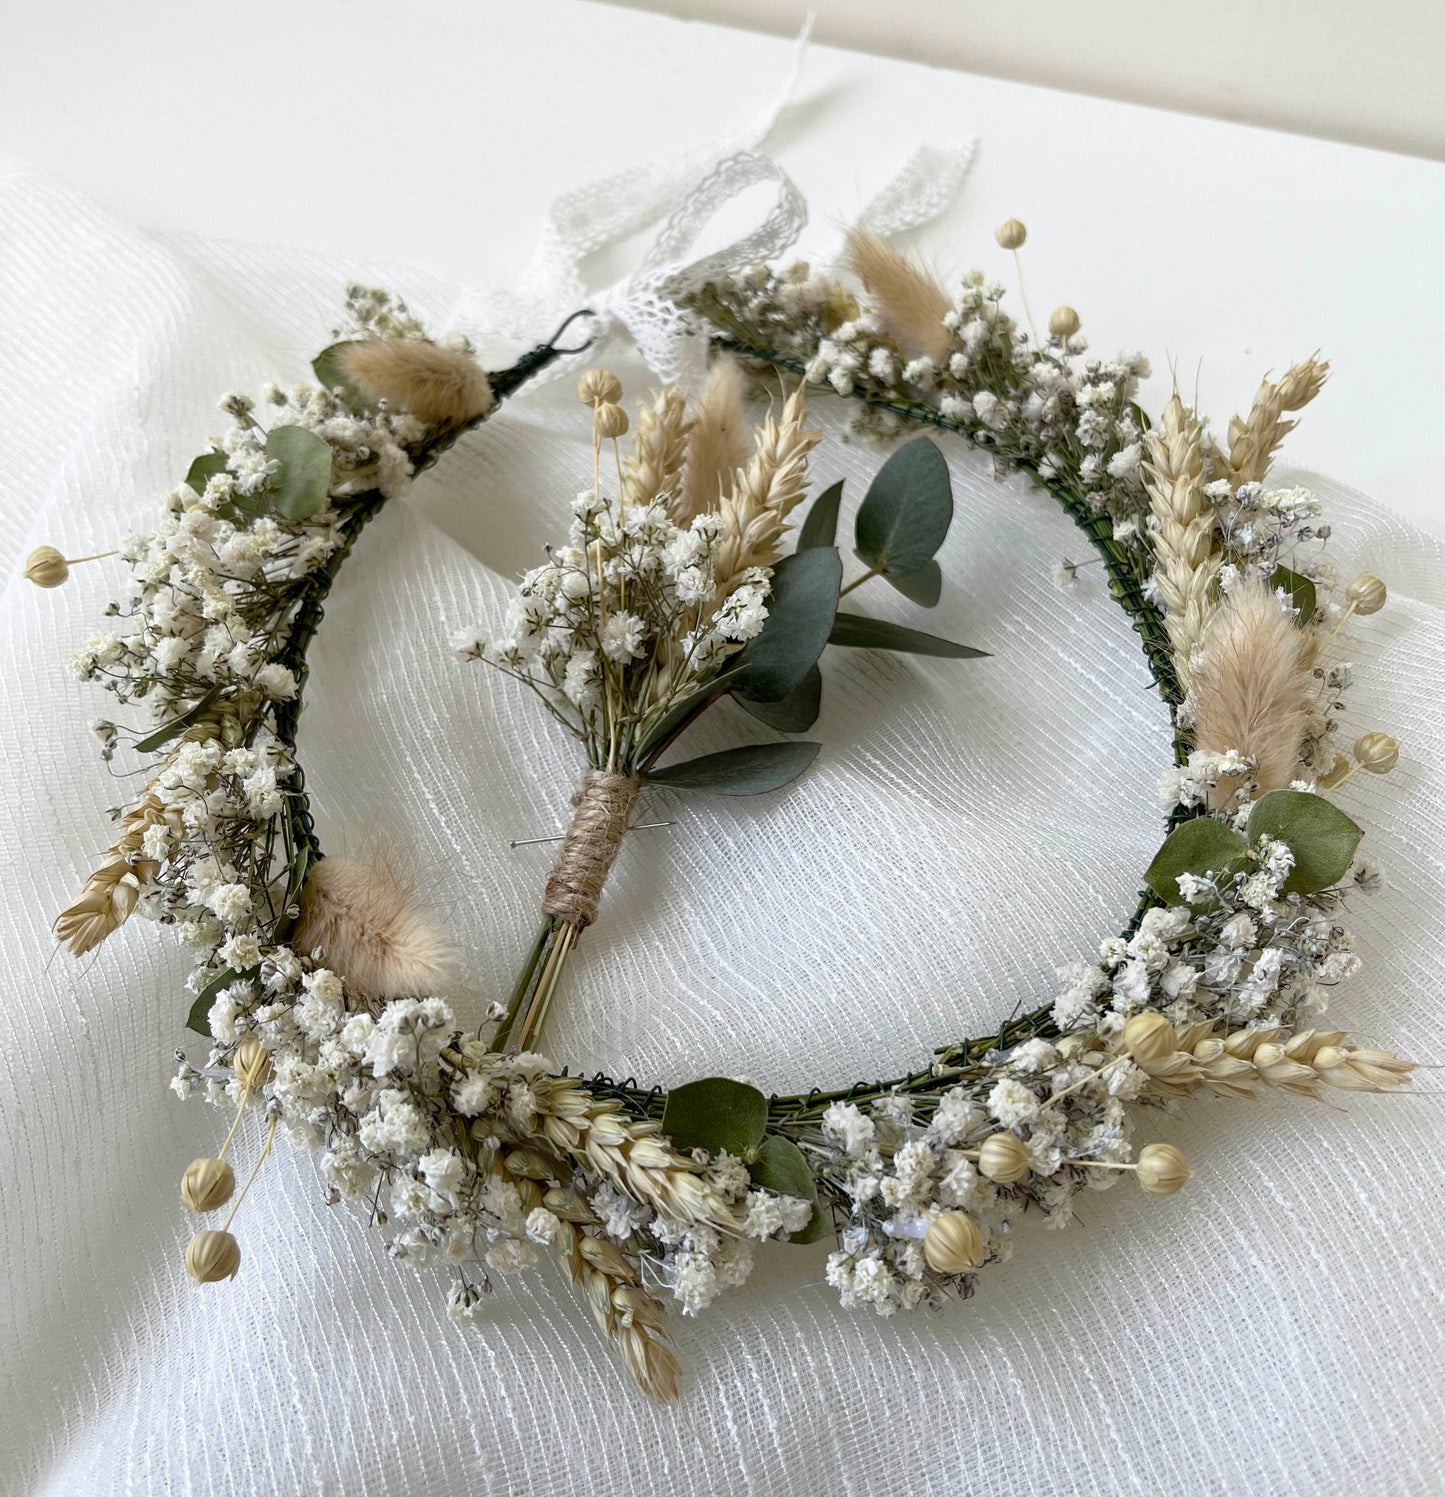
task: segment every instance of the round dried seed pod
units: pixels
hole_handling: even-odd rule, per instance
[[[1032,1157],[1026,1145],[1012,1134],[1001,1132],[992,1135],[984,1141],[979,1150],[978,1169],[985,1177],[997,1183],[1008,1184],[1015,1183],[1028,1173],[1032,1164]]]
[[[239,1268],[240,1252],[238,1241],[230,1232],[207,1230],[195,1234],[186,1248],[185,1265],[188,1272],[197,1283],[211,1283],[234,1277]]]
[[[983,1254],[982,1236],[977,1226],[965,1212],[953,1211],[941,1215],[931,1223],[924,1241],[924,1255],[930,1267],[942,1274],[958,1274],[980,1266]]]
[[[1071,337],[1080,330],[1081,320],[1077,311],[1068,305],[1063,305],[1058,307],[1051,313],[1048,326],[1051,333],[1061,338]]]
[[[24,571],[25,577],[38,587],[49,588],[60,586],[67,580],[69,573],[69,563],[61,552],[52,546],[42,545],[31,552],[27,558]]]
[[[1360,767],[1374,774],[1384,774],[1389,772],[1398,764],[1400,748],[1398,741],[1388,734],[1373,732],[1361,737],[1354,745],[1354,756]]]
[[[197,1158],[188,1166],[182,1177],[181,1192],[183,1203],[193,1212],[202,1213],[215,1210],[231,1198],[236,1183],[230,1163],[218,1158]]]
[[[617,402],[622,397],[622,385],[616,375],[605,369],[595,368],[585,371],[579,378],[577,388],[578,397],[585,404],[594,405]]]
[[[1015,251],[1023,246],[1027,237],[1027,227],[1017,218],[1009,218],[995,230],[996,241],[1004,250]]]
[[[1178,1149],[1169,1144],[1154,1144],[1145,1147],[1140,1153],[1136,1162],[1136,1171],[1140,1186],[1147,1194],[1164,1196],[1171,1195],[1180,1190],[1190,1177],[1190,1170],[1186,1159]]]

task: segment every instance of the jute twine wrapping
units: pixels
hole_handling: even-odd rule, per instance
[[[617,855],[643,782],[637,778],[589,769],[572,801],[573,817],[546,884],[542,908],[545,914],[558,917],[580,929],[595,920],[603,887]]]

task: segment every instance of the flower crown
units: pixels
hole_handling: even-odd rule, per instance
[[[385,292],[350,288],[348,335],[316,357],[313,383],[224,400],[232,425],[167,499],[154,532],[125,540],[126,601],[76,655],[76,671],[150,719],[136,729],[97,723],[105,760],[124,746],[149,766],[144,790],[117,812],[120,834],[55,933],[79,957],[140,912],[172,927],[198,954],[188,1023],[211,1041],[202,1067],[179,1054],[175,1089],[235,1110],[224,1143],[183,1173],[184,1205],[226,1219],[190,1239],[185,1266],[200,1284],[232,1277],[242,1262],[233,1220],[278,1131],[319,1153],[330,1199],[355,1198],[390,1235],[392,1256],[448,1271],[455,1314],[480,1319],[494,1279],[552,1255],[647,1393],[674,1399],[679,1368],[664,1332],[669,1303],[692,1316],[747,1278],[757,1244],[832,1242],[825,1274],[844,1304],[889,1313],[968,1297],[1031,1206],[1053,1227],[1069,1222],[1074,1194],[1132,1174],[1147,1195],[1172,1195],[1190,1175],[1176,1147],[1131,1145],[1132,1113],[1196,1093],[1391,1091],[1408,1085],[1411,1063],[1320,1026],[1329,990],[1358,966],[1340,917],[1351,891],[1379,880],[1356,856],[1361,829],[1333,800],[1356,772],[1392,769],[1399,746],[1379,732],[1336,750],[1347,667],[1331,655],[1345,625],[1385,604],[1385,584],[1363,575],[1344,588],[1320,552],[1330,533],[1308,491],[1269,487],[1272,457],[1328,372],[1315,358],[1266,383],[1220,445],[1177,393],[1152,424],[1136,401],[1142,358],[1090,358],[1073,309],[1057,308],[1040,338],[1004,313],[1002,287],[971,274],[954,296],[881,240],[852,236],[847,281],[800,266],[755,269],[692,288],[683,306],[718,355],[700,389],[660,391],[629,416],[617,377],[592,368],[577,383],[594,440],[568,532],[523,579],[506,617],[454,639],[459,655],[512,676],[584,749],[572,820],[542,894],[539,930],[509,999],[463,1021],[438,994],[448,982],[447,933],[388,868],[323,854],[295,745],[310,646],[343,563],[372,517],[519,386],[565,352],[553,338],[503,374],[486,374],[464,340],[437,342]],[[770,1097],[742,1081],[713,1076],[667,1090],[558,1071],[535,1047],[648,784],[728,796],[778,791],[811,764],[827,647],[977,660],[984,652],[839,605],[860,587],[891,587],[926,611],[946,584],[936,557],[954,515],[947,462],[921,431],[951,434],[1039,483],[1080,528],[1135,629],[1175,731],[1166,834],[1126,928],[1062,974],[1062,988],[985,1036],[950,1040],[897,1079]],[[858,428],[875,439],[915,433],[881,465],[855,513],[853,568],[837,545],[842,483],[808,499],[810,386],[858,402]],[[680,757],[679,739],[726,698],[778,736],[726,752]],[[26,570],[43,587],[64,582],[70,562],[41,547]],[[252,1168],[239,1191],[228,1155],[259,1112]],[[754,426],[754,378],[785,392]],[[1016,255],[1025,230],[1010,220],[997,240]]]

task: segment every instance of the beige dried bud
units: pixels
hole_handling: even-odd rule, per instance
[[[225,1160],[217,1158],[197,1158],[187,1167],[182,1177],[181,1194],[184,1205],[193,1212],[202,1213],[217,1209],[231,1198],[235,1183],[234,1172]]]
[[[1081,324],[1080,316],[1075,309],[1067,305],[1061,305],[1051,313],[1048,326],[1051,333],[1061,338],[1071,337],[1079,331]]]
[[[965,1212],[951,1211],[937,1217],[929,1227],[924,1242],[924,1254],[929,1266],[941,1274],[959,1274],[978,1267],[983,1257],[983,1241],[978,1227]]]
[[[583,1235],[578,1242],[578,1249],[583,1259],[602,1274],[625,1283],[636,1284],[639,1277],[634,1267],[618,1247],[603,1238]],[[610,1285],[607,1292],[610,1297]]]
[[[515,1148],[506,1153],[504,1164],[508,1174],[539,1180],[554,1178],[558,1173],[557,1162],[539,1151],[525,1148]]]
[[[1032,1157],[1026,1145],[1012,1134],[1001,1132],[992,1135],[984,1141],[979,1150],[978,1169],[985,1177],[997,1183],[1010,1184],[1020,1180],[1032,1167]]]
[[[240,1249],[236,1238],[227,1231],[206,1230],[195,1234],[186,1248],[185,1265],[188,1272],[198,1284],[217,1282],[234,1277],[240,1265]]]
[[[1354,745],[1354,756],[1360,767],[1373,774],[1384,774],[1389,772],[1398,764],[1400,748],[1398,741],[1390,735],[1373,731],[1361,737]]]
[[[642,1288],[630,1285],[619,1285],[611,1289],[610,1297],[612,1308],[621,1316],[623,1326],[640,1325],[649,1330],[660,1332],[664,1328],[666,1316],[663,1306]]]
[[[594,430],[599,437],[605,440],[619,438],[627,432],[630,424],[626,411],[619,405],[603,401],[594,408]]]
[[[49,588],[60,586],[67,580],[69,573],[69,563],[61,552],[52,546],[42,545],[31,552],[27,558],[24,573],[26,578],[38,587]]]
[[[578,397],[585,404],[594,405],[619,402],[623,392],[621,382],[614,373],[604,369],[594,368],[586,371],[579,377],[577,388]]]
[[[588,1225],[596,1223],[597,1218],[585,1200],[581,1197],[561,1188],[554,1187],[547,1190],[543,1198],[543,1204],[547,1210],[565,1222]]]
[[[271,1053],[253,1036],[248,1036],[241,1041],[234,1054],[232,1061],[234,1072],[245,1088],[249,1090],[259,1090],[270,1079],[272,1068]]]
[[[678,1400],[677,1381],[680,1369],[677,1359],[665,1343],[634,1325],[619,1331],[618,1343],[623,1359],[638,1385],[650,1396],[662,1403],[672,1403]]]
[[[1121,1037],[1121,1050],[1129,1055],[1146,1072],[1170,1058],[1178,1048],[1175,1028],[1161,1013],[1150,1011],[1133,1015],[1125,1025]]]
[[[1388,595],[1386,584],[1380,578],[1368,573],[1362,573],[1351,582],[1346,591],[1346,600],[1356,613],[1367,616],[1378,612],[1385,606]]]
[[[1010,218],[998,227],[995,232],[996,241],[1004,250],[1015,251],[1024,246],[1027,236],[1026,226],[1018,219]]]
[[[1190,1170],[1186,1159],[1178,1149],[1168,1144],[1151,1144],[1141,1151],[1136,1162],[1137,1175],[1140,1186],[1147,1194],[1164,1196],[1171,1195],[1180,1190],[1190,1177]]]

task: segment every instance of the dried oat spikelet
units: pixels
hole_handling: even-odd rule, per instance
[[[714,554],[715,597],[718,604],[727,597],[748,567],[769,567],[776,561],[787,515],[799,504],[806,490],[808,453],[823,435],[818,429],[805,429],[806,407],[801,386],[785,401],[780,420],[770,415],[757,431],[753,457],[746,467],[738,470],[732,491],[724,496],[718,511],[724,524]]]
[[[1192,657],[1203,640],[1214,606],[1221,560],[1217,550],[1214,517],[1203,488],[1202,425],[1175,393],[1164,410],[1160,423],[1149,435],[1145,480],[1154,522],[1150,534],[1158,562],[1153,576],[1165,609],[1165,624],[1181,686],[1189,687]]]
[[[624,465],[627,503],[646,505],[663,497],[675,502],[683,487],[683,464],[688,448],[691,424],[687,418],[685,396],[675,388],[655,392],[653,399],[639,408],[631,446]]]
[[[1301,747],[1316,707],[1318,690],[1312,671],[1315,649],[1313,638],[1297,626],[1263,580],[1251,579],[1239,582],[1222,602],[1211,622],[1191,677],[1194,746],[1218,754],[1232,749],[1259,761],[1253,777],[1262,792],[1287,786],[1297,775]]]
[[[560,1218],[550,1245],[558,1264],[582,1293],[600,1329],[614,1342],[636,1383],[650,1396],[665,1404],[677,1401],[680,1365],[663,1338],[666,1316],[664,1306],[641,1286],[639,1270],[621,1249],[600,1234],[598,1221],[580,1198],[558,1191],[544,1191],[534,1179],[522,1178],[516,1184],[526,1213],[544,1205]]]
[[[672,510],[673,520],[683,525],[699,514],[716,512],[736,472],[748,461],[752,435],[746,413],[746,377],[735,360],[721,356],[714,361],[696,401],[681,494]]]
[[[1350,1091],[1392,1092],[1408,1088],[1416,1064],[1382,1049],[1345,1045],[1346,1032],[1309,1029],[1293,1032],[1276,1025],[1221,1034],[1208,1021],[1191,1026],[1179,1035],[1178,1048],[1166,1056],[1133,1061],[1151,1077],[1155,1090],[1177,1095],[1198,1091],[1250,1099],[1266,1087],[1314,1099],[1324,1096],[1327,1088]]]
[[[444,429],[463,425],[488,413],[494,402],[493,392],[485,372],[470,353],[462,349],[444,347],[419,338],[365,339],[341,346],[340,360],[345,373],[372,398],[408,412],[429,427]]]
[[[289,943],[300,953],[321,949],[323,962],[342,977],[359,998],[367,999],[418,997],[436,994],[451,974],[453,949],[414,888],[400,880],[393,871],[377,864],[328,856],[311,867],[301,895],[299,919]]]
[[[1265,479],[1279,445],[1297,423],[1283,418],[1286,414],[1301,410],[1316,397],[1329,374],[1329,364],[1313,356],[1290,368],[1278,382],[1263,380],[1248,414],[1231,418],[1228,434],[1230,452],[1218,455],[1219,471],[1217,476],[1228,480],[1232,487]]]
[[[951,335],[941,322],[952,306],[945,290],[912,259],[870,233],[854,230],[847,237],[847,259],[874,301],[885,330],[902,352],[912,357],[926,356],[940,363],[950,349]]]

